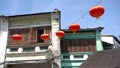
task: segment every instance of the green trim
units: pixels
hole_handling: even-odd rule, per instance
[[[81,63],[82,65],[83,60],[82,62],[78,61],[74,61],[76,62],[63,62],[61,63],[63,67],[64,66],[80,66]]]
[[[62,60],[62,63],[72,62],[70,63],[77,62],[81,62],[81,63],[85,60]]]
[[[71,55],[69,54],[78,55],[78,54],[81,55],[86,54],[91,55],[93,53],[91,52],[70,52],[66,53],[61,53],[61,55]]]
[[[83,55],[87,54],[88,56],[92,54],[92,52],[71,52],[69,53],[61,53],[61,57],[60,55],[62,62],[63,60],[66,61],[73,61],[75,60],[70,60],[70,55],[74,55],[74,57],[77,56],[78,58],[82,58],[82,56],[85,57]],[[79,61],[80,61],[80,60],[79,59]]]
[[[103,50],[103,46],[101,40],[101,35],[99,30],[96,30],[96,50],[98,51],[102,51]]]
[[[77,34],[70,33],[66,33],[64,39],[80,39],[91,38],[95,38],[95,36],[94,32],[85,32],[83,33],[75,33]]]
[[[79,66],[62,66],[62,68],[79,68]]]

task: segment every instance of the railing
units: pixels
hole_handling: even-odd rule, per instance
[[[64,60],[86,60],[87,57],[88,59],[88,55],[89,56],[93,53],[91,52],[73,52],[69,53],[62,53],[61,55],[61,59]]]
[[[61,59],[62,67],[65,67],[74,66],[72,67],[76,66],[80,66],[84,60],[85,61],[92,53],[93,52],[76,52],[72,53],[62,53],[61,55]]]
[[[38,44],[31,44],[24,46],[17,45],[17,46],[12,45],[8,45],[7,48],[6,62],[7,61],[12,61],[25,60],[32,60],[43,59],[47,59],[53,56],[52,55],[52,54],[49,50],[48,52],[48,48],[49,44],[44,43],[40,43]]]
[[[7,53],[17,53],[30,52],[37,52],[46,51],[48,47],[50,44],[48,43],[40,43],[36,44],[28,44],[23,46],[21,45],[8,45],[7,48]]]

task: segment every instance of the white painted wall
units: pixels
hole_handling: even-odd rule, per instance
[[[8,22],[6,18],[7,17],[1,16],[0,19],[0,63],[1,63],[5,61],[6,49],[7,44],[8,32]],[[0,68],[4,68],[4,64],[2,64],[1,66],[0,64]]]
[[[101,38],[102,41],[112,44],[114,44],[113,39],[113,37],[109,37],[105,36],[107,37],[103,36]]]
[[[112,46],[115,48],[120,47],[120,44],[116,41],[112,35],[108,36],[101,36],[101,40],[103,41],[111,44],[115,46]]]

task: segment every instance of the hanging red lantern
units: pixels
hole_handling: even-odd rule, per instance
[[[49,35],[47,34],[42,34],[40,37],[41,39],[45,41],[49,39]]]
[[[103,15],[105,11],[103,6],[95,6],[93,7],[89,10],[89,14],[93,17],[98,18]]]
[[[58,30],[56,33],[56,34],[58,37],[59,38],[65,37],[63,36],[65,35],[64,31]]]
[[[80,25],[76,23],[72,23],[71,25],[70,23],[69,30],[72,31],[74,33],[76,33],[79,29],[80,31]]]
[[[16,42],[18,42],[22,40],[22,36],[18,34],[14,34],[13,36],[12,34],[12,40]]]

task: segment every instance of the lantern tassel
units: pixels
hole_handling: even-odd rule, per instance
[[[76,34],[76,31],[73,31],[73,34]]]
[[[95,17],[97,21],[98,19],[99,21],[100,17]]]
[[[19,41],[15,40],[14,39],[14,43],[17,44],[19,43]]]

